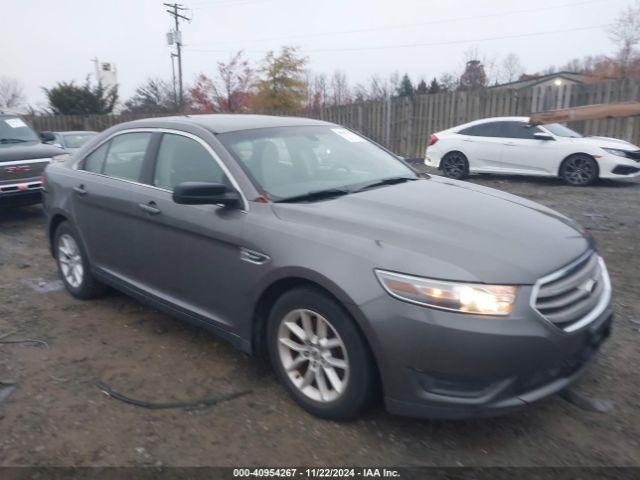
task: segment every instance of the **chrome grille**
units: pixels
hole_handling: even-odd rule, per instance
[[[533,302],[535,309],[551,323],[565,331],[570,332],[578,329],[594,320],[606,307],[610,298],[610,283],[604,262],[597,254],[590,252],[572,264],[550,275],[539,280],[534,287]]]

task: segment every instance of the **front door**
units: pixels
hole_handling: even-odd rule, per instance
[[[136,257],[137,280],[144,290],[177,306],[194,313],[228,330],[236,329],[229,305],[242,300],[237,298],[239,291],[243,291],[243,280],[239,277],[240,249],[245,215],[244,210],[213,205],[181,205],[172,201],[172,191],[176,185],[187,181],[229,183],[228,178],[207,143],[188,134],[164,133],[159,144],[155,165],[146,186],[135,186],[134,202],[140,225],[131,241]]]
[[[533,175],[555,175],[550,166],[558,164],[554,154],[555,144],[554,140],[539,140],[534,137],[535,133],[542,132],[541,128],[528,126],[525,122],[511,121],[504,121],[501,126],[500,130],[504,148],[501,161],[505,167],[515,173]]]

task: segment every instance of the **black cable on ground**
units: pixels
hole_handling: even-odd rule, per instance
[[[181,408],[192,409],[209,407],[221,402],[226,401],[243,396],[252,392],[248,390],[222,395],[219,395],[191,402],[173,402],[161,403],[144,401],[130,398],[113,390],[103,382],[98,382],[97,385],[101,391],[110,397],[123,402],[137,406],[150,409],[168,409]]]

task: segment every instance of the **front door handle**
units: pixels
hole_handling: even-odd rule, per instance
[[[145,203],[141,203],[138,205],[140,209],[151,215],[156,215],[161,213],[161,209],[157,208],[156,203],[152,201],[153,202]]]
[[[76,194],[83,196],[87,194],[88,193],[84,185],[83,186],[82,184],[75,187],[74,188],[74,192],[75,190]]]
[[[505,143],[502,145],[509,146],[516,146],[516,143],[508,142],[509,143]]]

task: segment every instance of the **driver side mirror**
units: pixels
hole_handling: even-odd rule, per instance
[[[551,140],[555,140],[554,137],[547,133],[543,132],[537,132],[533,135],[535,139],[540,140],[547,141]]]
[[[233,207],[240,205],[240,196],[238,192],[230,189],[226,186],[220,183],[198,182],[184,182],[179,184],[174,188],[173,195],[173,201],[178,204],[191,205],[204,205],[208,204],[215,205],[221,205]]]
[[[49,131],[44,131],[40,133],[41,142],[46,143],[55,141],[55,136],[53,132]]]

